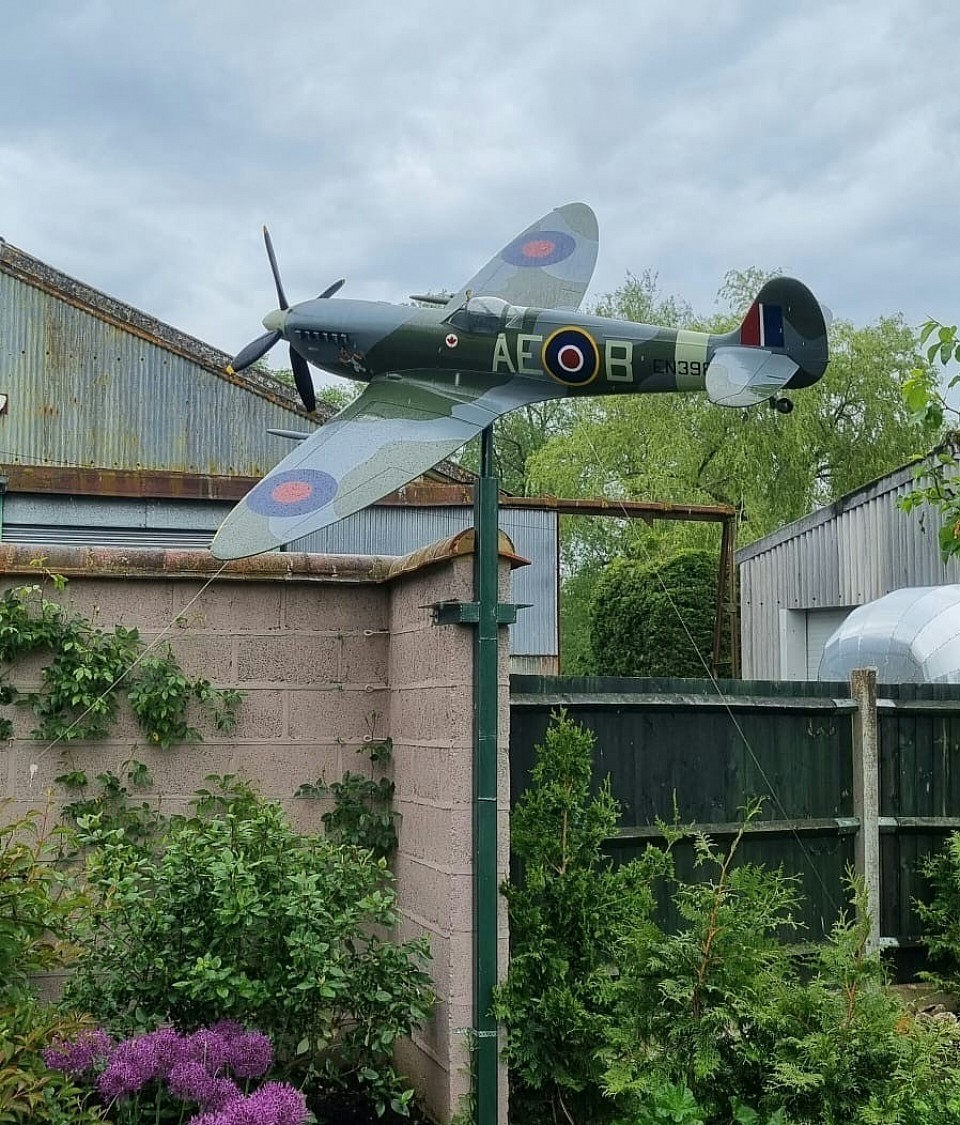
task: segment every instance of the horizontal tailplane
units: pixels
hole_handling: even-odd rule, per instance
[[[712,401],[725,406],[750,406],[774,397],[782,391],[812,385],[822,377],[828,361],[827,327],[822,307],[808,288],[796,279],[783,277],[773,279],[762,287],[738,328],[719,339],[706,374],[706,389]]]

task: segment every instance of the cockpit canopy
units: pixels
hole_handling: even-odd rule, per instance
[[[470,333],[494,335],[508,327],[521,327],[525,308],[511,305],[500,297],[482,295],[470,298],[447,319],[447,323]]]

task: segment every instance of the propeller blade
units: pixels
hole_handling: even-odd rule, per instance
[[[332,284],[320,294],[319,293],[318,299],[330,298],[342,288],[345,283],[345,279],[340,279]]]
[[[307,361],[290,345],[290,358],[296,387],[307,411],[311,413],[316,410],[316,400],[314,388]]]
[[[281,309],[285,310],[290,307],[286,298],[281,281],[277,262],[272,242],[267,227],[264,225],[263,230],[264,239],[270,264],[276,287],[279,305]]]
[[[262,335],[242,349],[236,356],[228,367],[228,371],[237,372],[241,371],[255,363],[261,358],[275,345],[282,335],[281,331],[271,331]]]

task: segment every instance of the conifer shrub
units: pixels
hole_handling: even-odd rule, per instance
[[[516,1125],[568,1120],[595,1123],[609,1121],[616,1109],[600,1085],[605,1066],[598,1052],[610,1022],[614,995],[611,968],[617,961],[618,930],[627,924],[643,929],[655,907],[651,883],[667,862],[665,854],[651,848],[644,860],[616,867],[600,849],[605,838],[615,833],[619,810],[606,782],[595,796],[590,795],[593,736],[561,712],[554,718],[538,751],[532,785],[524,792],[511,816],[511,846],[523,869],[520,883],[502,887],[508,901],[511,936],[511,961],[506,981],[496,990],[494,1011],[507,1025],[505,1056],[509,1065],[511,1121]]]
[[[742,836],[760,812],[760,802],[748,804],[741,833],[725,849],[679,825],[660,825],[667,848],[649,848],[643,859],[617,867],[604,856],[602,841],[616,833],[618,808],[606,783],[591,797],[593,738],[562,713],[554,718],[538,754],[532,782],[515,809],[512,843],[523,874],[515,885],[506,888],[511,922],[512,960],[506,981],[497,992],[495,1010],[506,1026],[506,1052],[511,1084],[511,1120],[519,1125],[594,1124],[640,1125],[960,1125],[960,1027],[955,1020],[913,1015],[891,991],[879,955],[868,948],[869,925],[863,888],[849,875],[850,908],[819,947],[810,950],[798,922],[801,904],[797,881],[782,870],[741,862]],[[944,933],[956,934],[954,912],[960,899],[960,837],[941,863],[944,885]],[[672,865],[671,844],[693,833],[697,864],[694,879],[680,879]],[[680,923],[670,931],[657,923],[656,902],[670,898]]]
[[[718,565],[716,557],[705,550],[687,550],[660,564],[619,557],[607,566],[597,581],[590,610],[590,631],[593,673],[598,675],[656,677],[703,677],[713,649]]]

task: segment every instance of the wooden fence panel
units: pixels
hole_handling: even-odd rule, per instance
[[[892,946],[914,944],[919,928],[912,901],[928,890],[918,869],[924,855],[941,847],[947,832],[960,827],[960,686],[875,685],[871,673],[855,673],[862,678],[855,693],[850,684],[780,682],[657,680],[516,676],[511,679],[510,799],[515,802],[528,784],[536,744],[542,740],[552,713],[561,707],[596,735],[595,784],[608,775],[622,810],[619,836],[607,842],[611,854],[626,861],[657,837],[656,820],[690,822],[722,842],[735,833],[743,806],[754,797],[765,798],[763,811],[741,847],[742,860],[779,866],[799,878],[805,901],[803,917],[809,938],[821,938],[848,903],[843,874],[855,861],[870,891],[875,941]],[[693,844],[684,843],[677,849],[678,870],[693,876]],[[876,744],[872,751],[863,744],[871,729]]]

